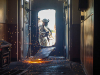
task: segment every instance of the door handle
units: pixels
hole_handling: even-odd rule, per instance
[[[31,30],[31,25],[29,25],[28,28],[28,30]]]

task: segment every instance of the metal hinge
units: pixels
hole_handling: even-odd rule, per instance
[[[31,30],[31,25],[30,26],[29,24],[28,29]]]

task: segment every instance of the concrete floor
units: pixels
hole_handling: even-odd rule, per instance
[[[35,62],[35,64],[31,63],[32,64],[26,63],[21,62],[23,61],[15,62],[11,62],[10,65],[6,66],[8,67],[6,67],[2,69],[16,70],[20,69],[21,70],[27,70],[27,73],[23,74],[24,75],[86,75],[83,70],[81,64],[80,64],[76,62],[72,62],[68,60],[64,59],[66,58],[60,57],[49,56],[48,58],[44,59],[44,61],[51,61],[47,63],[40,63],[36,64]]]

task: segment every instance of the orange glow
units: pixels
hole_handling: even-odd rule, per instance
[[[43,63],[40,61],[26,61],[29,63]]]
[[[41,60],[43,59],[39,59],[37,60]]]
[[[33,63],[46,63],[51,61],[42,61],[42,59],[37,59],[39,60],[24,60],[23,63],[30,63],[28,64]]]

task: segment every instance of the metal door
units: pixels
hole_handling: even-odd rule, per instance
[[[23,49],[24,49],[23,52],[23,56],[24,58],[28,56],[30,56],[30,35],[31,37],[30,32],[31,28],[30,21],[30,0],[26,0],[22,1],[24,2],[24,6],[23,19],[24,21],[23,25],[24,23],[23,28],[24,33],[22,34],[24,34],[23,37],[23,44],[24,42]]]

